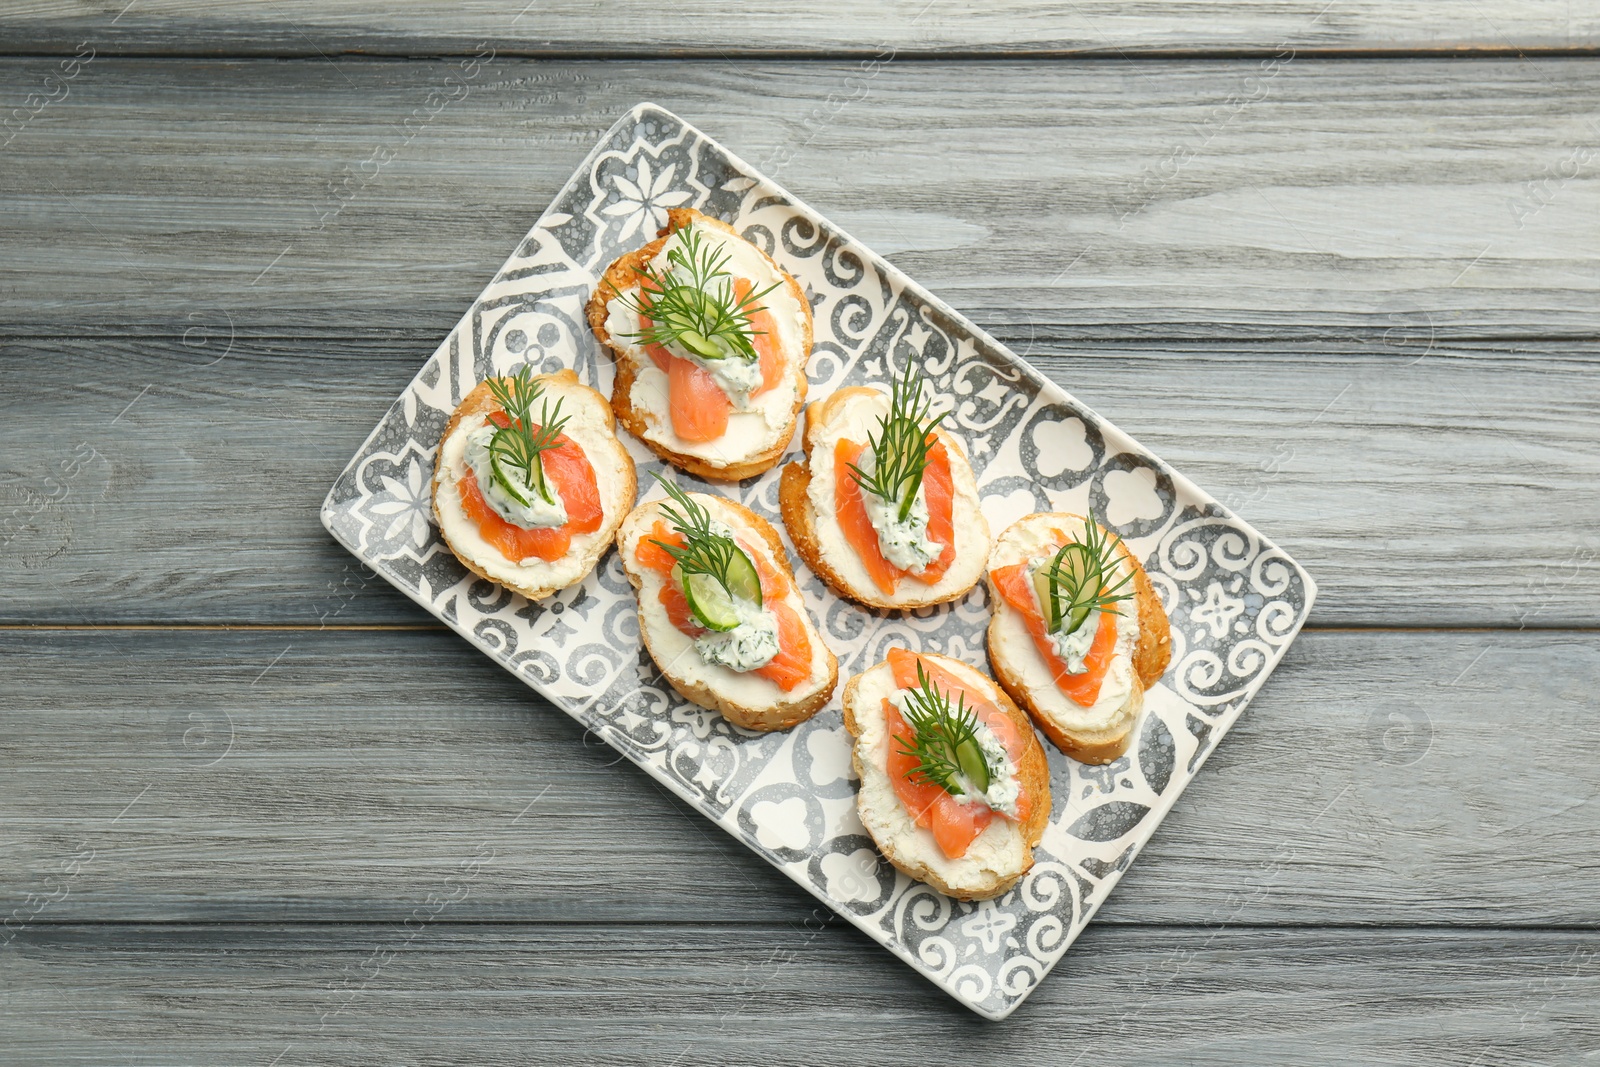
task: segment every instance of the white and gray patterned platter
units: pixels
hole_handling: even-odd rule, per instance
[[[1002,1019],[1024,1000],[1062,956],[1286,650],[1306,618],[1316,588],[1307,574],[1275,545],[893,267],[692,126],[657,106],[641,103],[606,134],[366,441],[329,491],[322,522],[359,559],[761,856],[967,1006],[988,1018]],[[436,446],[451,410],[479,379],[529,363],[536,373],[571,367],[584,382],[609,395],[613,366],[584,323],[583,305],[612,259],[652,238],[677,205],[725,218],[802,282],[815,314],[811,399],[846,385],[888,382],[889,369],[920,360],[934,390],[955,404],[946,426],[966,441],[994,532],[1035,510],[1095,511],[1144,562],[1172,620],[1173,666],[1149,695],[1136,742],[1127,755],[1104,767],[1084,767],[1048,746],[1055,811],[1030,875],[999,900],[962,904],[908,878],[880,859],[856,816],[854,783],[838,700],[793,732],[762,735],[746,732],[676,697],[641,646],[633,594],[613,551],[583,583],[535,604],[466,572],[430,525],[429,484]],[[905,614],[864,611],[837,598],[802,566],[796,576],[844,678],[880,661],[892,645],[943,653],[983,667],[987,595],[982,585],[957,604]],[[777,469],[764,476],[720,489],[777,522]],[[644,486],[660,464],[629,438]]]

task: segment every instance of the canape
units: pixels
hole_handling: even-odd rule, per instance
[[[844,388],[807,407],[803,440],[805,459],[785,466],[780,483],[780,509],[799,555],[839,595],[874,608],[905,609],[947,602],[965,595],[981,578],[989,552],[989,530],[982,513],[974,474],[960,442],[930,415],[931,401],[924,397],[920,373],[909,364],[889,392],[863,387]]]
[[[438,449],[432,486],[432,509],[443,541],[468,570],[535,600],[547,597],[582,580],[600,559],[635,500],[636,478],[633,461],[615,434],[614,417],[602,394],[581,384],[571,370],[534,377],[525,365],[514,376],[486,379],[467,394],[448,421]]]
[[[1055,745],[1083,763],[1109,763],[1125,753],[1142,711],[1145,691],[1164,675],[1171,653],[1169,620],[1143,568],[1122,542],[1090,517],[1066,513],[1036,513],[1018,520],[998,537],[988,562],[993,611],[988,630],[988,652],[997,679]]]
[[[776,530],[763,518],[735,502],[713,494],[687,493],[663,480],[667,497],[642,502],[624,521],[618,537],[622,563],[638,597],[640,629],[645,646],[674,689],[688,701],[719,712],[736,725],[755,731],[786,730],[811,717],[828,702],[838,682],[837,660],[810,619]]]
[[[805,397],[813,331],[810,305],[799,283],[773,260],[723,222],[691,209],[669,210],[669,224],[658,239],[613,261],[592,295],[585,314],[597,338],[617,354],[611,406],[622,425],[665,461],[702,478],[739,481],[773,468],[789,444]]]
[[[953,658],[893,648],[885,661],[848,680],[843,701],[845,726],[854,739],[853,764],[860,783],[857,806],[861,821],[885,858],[897,868],[948,895],[962,899],[983,899],[1004,893],[1028,871],[1050,815],[1049,774],[1045,754],[1026,717],[995,683],[976,669]]]

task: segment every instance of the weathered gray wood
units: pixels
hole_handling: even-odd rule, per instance
[[[0,100],[19,107],[30,93],[66,95],[8,133],[0,215],[8,251],[0,270],[0,329],[13,335],[150,324],[175,335],[194,328],[415,328],[442,336],[606,127],[638,100],[652,98],[703,126],[966,312],[1101,337],[1313,337],[1348,328],[1391,337],[1594,336],[1600,218],[1594,177],[1600,65],[1588,60],[1419,61],[1141,62],[886,63],[869,76],[855,63],[540,62],[500,58],[457,87],[460,62],[95,60],[59,85],[56,60],[0,62]],[[433,93],[460,98],[430,115]],[[396,157],[372,174],[376,149]]]
[[[814,924],[759,928],[630,926],[485,928],[454,926],[443,918],[416,931],[402,927],[30,927],[7,951],[9,1046],[21,1062],[43,1065],[112,1061],[123,1064],[230,1063],[291,1067],[319,1063],[751,1063],[800,1065],[955,1062],[1035,1065],[1114,1059],[1117,1063],[1238,1065],[1322,1062],[1406,1065],[1588,1062],[1600,1044],[1600,934],[1585,932],[1358,930],[1307,931],[1091,929],[1009,1021],[985,1025],[852,929]]]
[[[486,42],[505,52],[699,55],[707,58],[807,51],[868,52],[888,45],[907,53],[1057,53],[1111,55],[1180,51],[1275,51],[1286,46],[1324,51],[1576,49],[1600,45],[1600,20],[1587,6],[1543,0],[1498,3],[1490,7],[1370,0],[1120,4],[1102,0],[1079,4],[994,3],[973,5],[917,0],[887,4],[744,4],[736,12],[713,0],[687,0],[669,7],[633,0],[598,5],[577,0],[542,0],[538,4],[476,2],[439,5],[409,0],[377,6],[342,0],[282,0],[266,4],[153,0],[93,7],[82,0],[37,0],[12,6],[2,25],[11,48],[59,49],[87,38],[106,51],[137,53],[332,55],[341,52],[412,55],[477,49]]]
[[[1279,541],[1309,568],[1322,587],[1312,620],[1318,624],[1555,626],[1600,624],[1600,573],[1590,529],[1600,510],[1600,429],[1594,384],[1600,353],[1595,344],[1435,345],[1404,334],[1365,346],[1079,345],[1012,327],[1008,339],[1047,373]],[[384,582],[370,578],[318,525],[317,506],[338,472],[434,346],[431,336],[351,341],[239,338],[197,331],[189,340],[15,340],[5,347],[8,417],[0,422],[0,517],[9,540],[0,556],[0,621],[354,623],[431,621]],[[75,477],[64,473],[75,455],[89,456]]]
[[[452,921],[801,921],[815,902],[686,807],[449,632],[37,631],[0,633],[7,683],[0,692],[0,809],[7,814],[0,863],[0,914],[48,900],[39,921],[400,921],[464,861],[487,856],[467,898],[452,906]],[[1600,674],[1600,634],[1419,633],[1361,631],[1306,634],[1193,784],[1102,912],[1103,922],[1189,925],[1367,923],[1595,926],[1600,905],[1591,889],[1600,813],[1600,730],[1592,714],[1592,683]],[[69,878],[59,873],[75,854],[89,856]]]

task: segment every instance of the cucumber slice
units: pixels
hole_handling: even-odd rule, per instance
[[[545,503],[554,504],[555,500],[544,474],[541,461],[536,457],[532,465],[532,476],[525,485],[521,477],[522,469],[509,461],[508,456],[514,452],[514,447],[511,443],[517,433],[508,427],[499,430],[491,440],[489,453],[491,470],[496,482],[507,494],[524,506],[533,506],[533,493],[537,493]]]
[[[719,632],[731,631],[741,623],[740,602],[760,608],[763,603],[758,575],[752,562],[744,550],[734,547],[726,574],[726,584],[710,574],[694,573],[683,576],[683,589],[690,611],[702,625]]]
[[[715,343],[701,334],[692,330],[686,330],[678,336],[678,341],[690,351],[704,359],[717,360],[724,358],[724,353]]]
[[[1033,573],[1033,582],[1044,620],[1047,633],[1055,632],[1059,628],[1060,617],[1059,606],[1051,592],[1051,584],[1049,578],[1054,562],[1054,557],[1052,561],[1036,568]]]
[[[709,574],[695,573],[685,576],[683,583],[684,592],[689,608],[697,620],[708,629],[723,632],[735,629],[741,621],[734,599],[722,584]]]
[[[764,604],[759,577],[752,560],[743,550],[735,547],[726,575],[728,590],[735,596],[759,608]]]
[[[964,741],[956,747],[957,762],[962,772],[980,794],[987,793],[990,783],[990,769],[980,746],[974,741]]]

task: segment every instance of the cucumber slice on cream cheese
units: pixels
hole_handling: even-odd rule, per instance
[[[722,579],[707,573],[693,573],[683,576],[683,589],[690,611],[700,623],[709,629],[721,632],[731,631],[743,622],[751,609],[759,610],[763,603],[759,578],[753,563],[742,549],[734,547]]]

